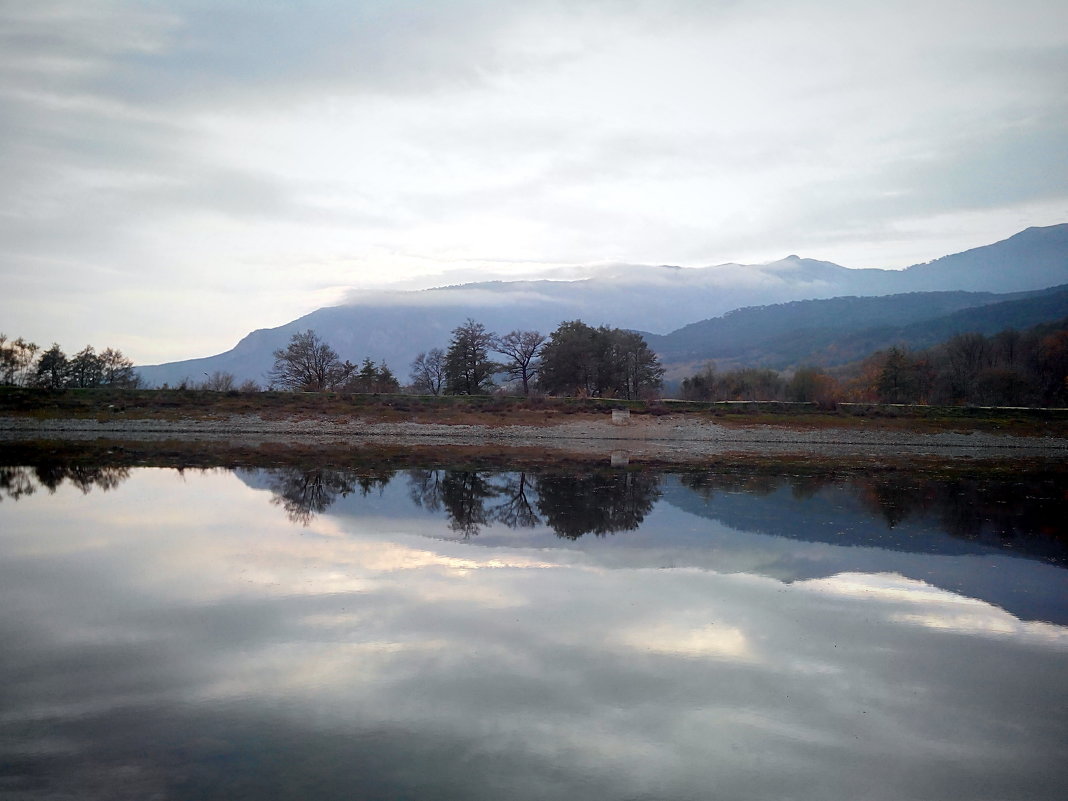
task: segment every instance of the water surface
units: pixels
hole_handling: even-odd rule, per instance
[[[50,467],[0,469],[0,798],[253,798],[1060,799],[1068,774],[1068,585],[1064,488],[1054,479],[941,478],[907,475],[844,479],[745,471],[667,474],[617,470],[274,469],[250,471]]]

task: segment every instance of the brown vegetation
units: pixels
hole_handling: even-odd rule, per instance
[[[0,415],[46,419],[97,419],[218,420],[234,415],[256,415],[265,420],[314,419],[500,426],[509,425],[546,426],[586,419],[604,421],[613,409],[629,409],[637,418],[676,415],[728,425],[767,425],[798,429],[847,428],[900,431],[991,431],[1018,435],[1061,436],[1068,434],[1068,410],[875,404],[839,404],[830,410],[817,403],[751,402],[628,401],[593,398],[530,398],[491,396],[427,396],[368,394],[170,390],[133,390],[99,389],[54,391],[26,388],[0,388]]]

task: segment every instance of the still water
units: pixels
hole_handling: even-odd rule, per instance
[[[1068,782],[1068,508],[1063,481],[1047,479],[795,476],[770,472],[664,473],[615,470],[504,472],[442,469],[272,470],[71,469],[0,467],[0,799],[25,799],[1060,799]]]

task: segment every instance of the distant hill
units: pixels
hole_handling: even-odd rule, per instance
[[[927,347],[968,330],[989,335],[1008,328],[1023,328],[1068,317],[1068,285],[1035,292],[998,295],[987,293],[948,292],[914,293],[867,298],[851,297],[797,302],[736,310],[723,316],[686,326],[665,336],[646,334],[646,339],[665,364],[689,367],[715,360],[733,366],[762,366],[781,369],[806,363],[831,366],[859,359],[875,350],[900,343],[915,348]]]
[[[933,291],[955,293],[1020,293],[1068,283],[1068,223],[1046,228],[1030,228],[1004,241],[901,270],[850,269],[832,263],[793,256],[763,265],[726,264],[692,269],[664,266],[618,265],[602,268],[591,278],[578,281],[526,281],[477,283],[419,291],[362,293],[346,305],[320,309],[277,328],[253,331],[228,351],[213,356],[138,368],[139,373],[149,386],[203,379],[204,374],[218,370],[233,373],[237,378],[261,381],[273,362],[272,351],[285,346],[293,334],[311,327],[346,359],[385,361],[404,378],[411,360],[420,351],[446,346],[452,329],[471,317],[500,333],[519,328],[550,332],[564,320],[581,319],[589,323],[666,334],[686,325],[715,318],[737,308],[852,296],[867,297]],[[946,299],[947,303],[981,304],[981,299]],[[946,313],[970,306],[945,307]]]

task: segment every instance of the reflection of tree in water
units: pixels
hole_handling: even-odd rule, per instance
[[[930,505],[930,487],[920,487],[916,483],[894,478],[884,478],[860,481],[856,483],[857,494],[866,507],[883,518],[889,528],[893,529],[909,517],[926,511]]]
[[[990,481],[979,479],[957,479],[936,484],[930,501],[937,512],[944,530],[956,537],[999,545],[1024,546],[1033,551],[1041,551],[1064,563],[1068,544],[1068,530],[1063,523],[1068,517],[1068,499],[1055,482],[1045,488],[1011,481]]]
[[[599,535],[638,528],[659,497],[659,475],[648,472],[614,472],[610,473],[549,473],[538,476],[538,509],[558,536],[574,539],[588,533]]]
[[[683,474],[680,478],[681,483],[693,491],[706,501],[711,501],[717,492],[738,492],[760,496],[765,496],[774,492],[784,485],[786,476],[763,473],[736,473],[732,472],[716,473],[691,472]],[[789,478],[807,479],[795,485],[795,497],[809,497],[820,487],[812,485],[812,477],[793,476]]]
[[[501,496],[505,500],[496,506],[494,513],[495,518],[511,528],[531,528],[541,523],[528,494],[535,492],[534,481],[533,477],[522,472],[517,474],[504,474],[506,480],[501,488]]]
[[[658,497],[659,477],[650,473],[599,473],[582,475],[573,473],[532,474],[528,473],[497,473],[456,470],[414,470],[409,472],[411,498],[420,506],[432,511],[444,509],[449,519],[451,528],[467,537],[477,535],[482,527],[497,522],[512,528],[533,527],[544,521],[561,536],[575,538],[587,533],[604,534],[638,527]]]
[[[32,495],[36,490],[38,485],[33,479],[30,469],[23,467],[0,467],[0,500],[7,498],[18,501],[21,497]]]
[[[446,471],[441,483],[441,500],[450,521],[450,527],[467,537],[478,534],[480,528],[491,522],[492,516],[485,506],[486,500],[497,496],[499,490],[484,475],[474,471]]]
[[[884,520],[888,528],[893,529],[910,518],[926,516],[936,519],[941,530],[951,536],[997,547],[1013,547],[1060,562],[1068,559],[1068,534],[1062,522],[1068,517],[1068,499],[1058,487],[1055,477],[1013,481],[998,477],[971,477],[939,478],[905,473],[895,473],[847,478],[830,473],[816,475],[748,474],[736,472],[682,474],[679,481],[707,501],[711,501],[717,492],[743,492],[761,497],[789,485],[794,498],[803,502],[825,487],[837,485],[849,489],[868,511]]]
[[[395,475],[394,470],[360,471],[321,468],[313,469],[289,468],[279,468],[269,471],[269,488],[275,494],[271,501],[284,509],[290,521],[307,526],[315,514],[323,513],[335,502],[338,496],[345,497],[358,491],[365,496],[374,490],[384,488]]]
[[[31,495],[40,487],[46,488],[50,493],[54,493],[66,480],[85,494],[95,488],[105,491],[113,490],[129,477],[131,468],[123,467],[67,465],[53,462],[46,462],[33,467],[0,467],[0,500],[6,497],[15,500]]]
[[[410,496],[415,504],[430,511],[445,510],[451,528],[467,538],[478,534],[481,528],[494,522],[500,522],[512,528],[536,526],[540,521],[527,494],[532,490],[532,478],[526,473],[494,473],[483,471],[436,469],[409,470]]]

